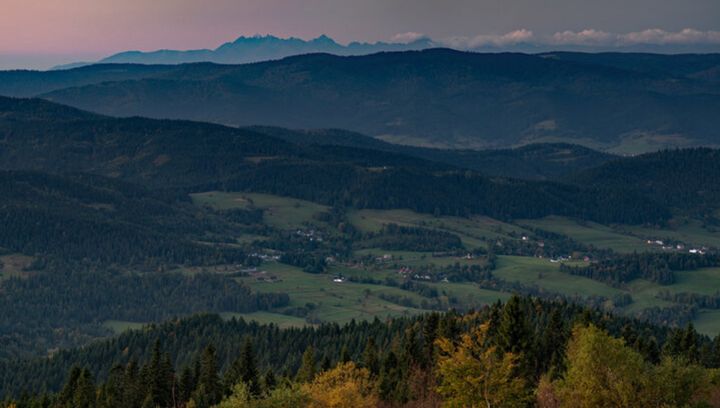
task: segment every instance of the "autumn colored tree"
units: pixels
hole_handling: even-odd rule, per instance
[[[448,405],[455,407],[515,407],[528,405],[529,401],[525,380],[515,375],[518,356],[512,353],[500,353],[496,346],[488,344],[487,335],[489,328],[489,324],[485,323],[462,335],[457,344],[445,338],[441,338],[436,342],[439,350],[437,369],[440,380],[438,391]]]
[[[371,407],[376,405],[378,400],[374,384],[371,380],[369,370],[365,368],[358,368],[353,362],[340,364],[331,370],[320,374],[310,383],[302,387],[310,398],[308,407],[323,408],[336,408]]]
[[[645,363],[642,356],[637,352],[626,346],[624,340],[614,338],[597,327],[591,325],[587,327],[575,326],[568,348],[566,360],[567,371],[563,379],[556,382],[557,395],[562,407],[633,407],[648,406],[645,392],[648,382]]]

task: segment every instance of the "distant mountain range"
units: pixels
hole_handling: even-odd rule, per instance
[[[532,55],[513,53],[486,54],[440,49],[416,51],[388,52],[362,56],[338,56],[327,54],[310,54],[253,64],[225,65],[206,63],[167,65],[102,64],[62,71],[0,71],[0,96],[36,96],[74,107],[112,116],[141,116],[163,119],[185,119],[211,122],[237,127],[260,125],[299,129],[336,128],[358,132],[397,144],[442,148],[482,149],[511,147],[534,143],[570,143],[622,154],[647,152],[669,147],[720,146],[720,55],[597,54],[553,53]]]
[[[209,49],[189,50],[184,51],[176,50],[160,50],[148,52],[136,51],[122,52],[108,57],[96,62],[82,62],[58,66],[53,69],[69,69],[96,63],[178,64],[201,62],[210,62],[222,64],[241,64],[280,59],[290,56],[313,53],[328,53],[336,55],[364,55],[378,52],[395,51],[420,50],[437,46],[431,40],[424,38],[407,43],[398,43],[378,42],[374,43],[354,42],[343,46],[327,36],[323,35],[311,40],[304,40],[297,38],[281,38],[270,35],[261,36],[257,35],[249,37],[242,36],[234,41],[226,43],[213,50]]]
[[[492,41],[486,40],[479,43],[458,39],[436,40],[414,33],[410,41],[388,42],[352,42],[344,46],[324,34],[310,41],[294,37],[282,38],[271,35],[242,36],[233,41],[225,43],[215,49],[177,50],[164,49],[153,51],[127,51],[118,53],[97,61],[72,63],[53,67],[57,70],[77,68],[86,65],[111,63],[118,64],[178,64],[202,62],[211,62],[221,64],[241,64],[281,59],[292,56],[315,53],[327,53],[340,56],[356,56],[384,52],[408,51],[444,47],[462,51],[468,51],[488,53],[513,52],[539,54],[559,51],[585,53],[601,53],[605,52],[677,54],[698,53],[714,53],[719,49],[717,44],[657,44],[645,43],[618,45],[557,43],[545,42],[540,38],[514,41]]]

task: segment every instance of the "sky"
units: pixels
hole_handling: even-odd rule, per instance
[[[692,42],[720,44],[720,0],[0,0],[0,68],[14,66],[43,67],[57,63],[100,58],[120,51],[135,50],[214,48],[241,35],[270,34],[282,37],[293,36],[308,39],[326,34],[340,42],[406,40],[426,36],[445,44],[469,48],[484,44],[504,45],[519,41],[560,44],[596,42],[613,46],[634,42]]]

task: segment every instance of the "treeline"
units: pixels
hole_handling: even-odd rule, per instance
[[[83,172],[111,176],[156,190],[163,190],[174,194],[212,190],[265,192],[346,207],[386,209],[407,208],[423,213],[463,216],[481,214],[500,219],[537,218],[552,215],[572,216],[604,223],[661,223],[670,217],[670,210],[660,201],[653,201],[620,183],[591,186],[507,179],[492,179],[473,171],[399,154],[367,149],[335,146],[306,146],[293,144],[253,131],[192,122],[150,120],[139,118],[115,119],[89,115],[70,114],[58,108],[54,121],[45,102],[5,100],[4,120],[0,121],[0,130],[8,134],[6,152],[0,152],[0,159],[5,169],[22,168],[48,172]],[[41,117],[35,117],[27,111],[34,102],[38,107]],[[87,145],[88,149],[76,149],[79,143]]]
[[[665,290],[661,290],[655,296],[660,299],[688,305],[692,305],[700,309],[720,309],[720,291],[712,295],[707,295],[695,293],[683,292],[678,293]]]
[[[283,293],[254,293],[247,287],[230,278],[217,274],[203,273],[192,275],[164,272],[136,273],[119,270],[76,266],[56,269],[51,272],[34,273],[30,278],[10,278],[1,283],[0,310],[4,311],[0,316],[0,338],[3,344],[0,358],[14,358],[45,353],[49,348],[57,346],[71,347],[86,343],[89,338],[108,333],[100,327],[106,320],[115,320],[137,322],[154,322],[201,312],[249,312],[287,306],[290,297]]]
[[[632,192],[612,189],[590,189],[563,184],[514,180],[492,181],[475,172],[451,170],[440,173],[421,167],[393,166],[391,162],[381,170],[368,169],[349,163],[300,160],[265,161],[254,167],[237,172],[232,180],[202,186],[203,190],[218,189],[230,191],[256,191],[299,198],[331,205],[381,209],[407,208],[418,212],[441,215],[464,216],[480,214],[504,220],[519,218],[538,218],[550,215],[560,215],[578,217],[604,223],[660,223],[671,217],[668,209]],[[357,153],[366,155],[371,151]]]
[[[720,367],[720,336],[713,341],[698,334],[692,326],[673,331],[560,303],[547,303],[536,299],[513,297],[504,305],[499,303],[468,315],[434,313],[415,318],[380,322],[352,323],[346,326],[326,325],[314,328],[280,330],[275,326],[263,326],[238,320],[224,322],[214,316],[202,316],[127,333],[110,341],[75,351],[64,351],[47,360],[5,363],[2,367],[2,395],[17,406],[78,407],[211,407],[336,406],[380,406],[410,404],[420,406],[538,406],[547,408],[565,406],[683,406],[700,403],[714,405],[720,382],[712,368]],[[34,391],[16,401],[20,390]]]
[[[402,226],[391,223],[383,225],[381,231],[368,233],[363,236],[361,241],[356,244],[356,248],[379,248],[387,250],[410,251],[427,252],[452,250],[462,248],[462,242],[458,236],[448,232],[418,227]]]
[[[200,264],[243,261],[246,255],[238,249],[222,248],[196,244],[192,241],[208,232],[222,233],[219,223],[208,216],[197,219],[191,210],[162,197],[157,197],[141,187],[93,175],[53,176],[39,173],[17,172],[0,172],[0,193],[4,198],[0,206],[0,247],[29,255],[43,255],[70,262],[86,259],[99,262],[127,265],[138,265],[154,259],[157,264],[169,263]]]
[[[619,284],[642,278],[664,285],[669,285],[675,282],[675,277],[673,271],[679,271],[694,270],[706,267],[720,266],[720,256],[713,254],[657,253],[636,253],[628,255],[620,255],[607,259],[592,263],[586,266],[573,266],[561,265],[561,270],[567,273],[582,276],[612,284]]]

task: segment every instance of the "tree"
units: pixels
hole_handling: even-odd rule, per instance
[[[250,394],[255,397],[261,395],[261,389],[258,370],[255,356],[250,338],[246,336],[240,355],[232,365],[225,377],[226,387],[230,388],[239,382],[245,383]]]
[[[643,358],[639,353],[626,346],[622,339],[616,339],[593,325],[586,327],[575,326],[569,346],[566,359],[567,371],[563,379],[556,382],[557,394],[562,406],[585,407],[599,407],[603,406],[622,407],[633,407],[648,406],[644,392],[648,379]]]
[[[222,400],[215,408],[248,408],[252,407],[251,400],[252,396],[249,390],[248,385],[244,382],[240,381],[233,386],[232,393],[227,397]]]
[[[496,346],[489,345],[487,341],[487,333],[490,325],[486,323],[477,327],[469,333],[461,335],[458,345],[446,338],[440,338],[437,342],[439,353],[437,366],[440,379],[438,390],[449,406],[467,407],[482,406],[486,407],[523,406],[529,402],[529,395],[526,390],[526,383],[523,379],[514,375],[518,359],[516,354],[499,352]]]
[[[296,381],[302,383],[306,383],[312,381],[315,376],[316,372],[316,365],[314,353],[314,348],[309,345],[303,354],[302,358],[302,362],[296,376]]]
[[[83,369],[77,381],[72,404],[73,408],[94,408],[96,405],[96,398],[97,400],[95,384],[91,374],[88,369]]]
[[[309,407],[337,408],[371,407],[377,405],[377,397],[373,383],[370,378],[370,371],[364,368],[358,368],[353,362],[340,364],[332,370],[319,374],[317,378],[310,383],[303,386],[310,399]]]
[[[215,348],[210,344],[205,349],[201,357],[197,388],[193,394],[193,400],[198,408],[202,408],[216,404],[221,400],[223,394],[219,376],[218,375],[217,360]]]
[[[687,364],[687,360],[667,357],[662,360],[660,364],[652,367],[649,377],[650,381],[647,387],[648,401],[652,406],[671,406],[676,407],[695,406],[692,404],[702,401],[707,401],[711,386],[707,370],[697,365]]]
[[[380,367],[378,354],[374,339],[370,337],[366,345],[362,358],[362,363],[364,367],[368,369],[372,376],[376,376],[379,372]]]
[[[150,400],[153,406],[166,407],[172,405],[172,395],[174,384],[174,375],[173,368],[168,355],[163,355],[159,340],[157,340],[154,345],[151,359],[145,372],[147,376],[145,383],[148,389],[147,391]]]

